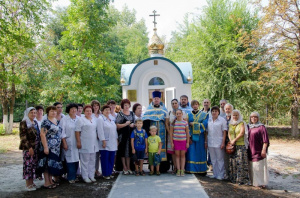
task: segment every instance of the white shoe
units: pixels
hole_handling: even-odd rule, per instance
[[[24,188],[28,191],[35,191],[37,189],[32,185],[28,186],[27,186]]]
[[[83,179],[84,182],[87,183],[91,183],[92,182],[88,177],[87,179]]]
[[[109,177],[112,179],[115,177],[112,175]]]
[[[75,182],[75,180],[69,180],[70,185],[71,184],[74,184]]]
[[[131,175],[133,175],[133,172],[130,170],[128,170],[128,173]]]
[[[205,175],[210,178],[215,178],[214,175]]]
[[[107,176],[103,176],[104,179],[108,180],[112,177],[109,176],[105,177]]]
[[[91,178],[89,179],[93,182],[96,182],[96,179],[95,178]]]

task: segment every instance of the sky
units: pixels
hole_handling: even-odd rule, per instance
[[[151,38],[153,34],[153,17],[148,16],[152,14],[155,9],[160,16],[156,17],[157,27],[157,32],[159,36],[165,35],[167,40],[170,40],[171,36],[171,32],[177,30],[178,26],[178,23],[181,24],[186,13],[197,14],[201,14],[201,8],[206,5],[206,0],[186,0],[182,1],[176,0],[115,0],[111,4],[115,6],[118,10],[122,10],[125,4],[127,5],[130,10],[135,9],[136,11],[136,16],[137,20],[144,18],[148,31],[148,37]],[[53,3],[53,7],[60,6],[68,6],[71,2],[68,0],[59,0]]]

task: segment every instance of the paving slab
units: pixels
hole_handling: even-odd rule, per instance
[[[200,183],[197,179],[193,174],[187,174],[183,177],[177,177],[169,173],[158,175],[149,176],[149,175],[144,176],[126,175],[120,174],[113,187],[109,194],[108,198],[120,198],[118,197],[127,198],[140,198],[141,196],[144,198],[166,198],[164,197],[181,198],[185,197],[194,198],[194,197],[201,198],[208,198],[208,196],[204,190]]]

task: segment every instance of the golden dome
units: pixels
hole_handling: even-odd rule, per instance
[[[150,55],[155,54],[159,54],[163,55],[164,53],[164,44],[158,36],[156,30],[158,29],[154,28],[154,34],[150,40],[148,46],[149,53]]]

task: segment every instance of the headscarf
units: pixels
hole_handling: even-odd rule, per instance
[[[24,116],[22,120],[23,122],[25,119],[28,128],[32,127],[32,122],[29,118],[28,115],[30,111],[34,109],[35,111],[35,108],[34,107],[31,107],[27,108],[24,112]]]
[[[249,123],[249,128],[255,128],[265,125],[260,122],[260,116],[258,112],[253,112],[250,114]],[[256,123],[251,123],[251,116],[253,115],[256,114],[254,115],[258,117],[258,122]]]
[[[237,125],[241,123],[242,121],[244,124],[245,131],[244,138],[244,143],[247,149],[249,145],[248,136],[248,128],[246,122],[243,121],[243,117],[239,110],[236,110],[236,109],[232,111],[230,123],[229,124],[233,125]],[[237,121],[234,121],[233,118],[233,113],[235,113],[236,111],[239,115],[239,117]]]

